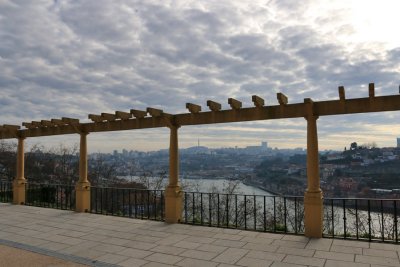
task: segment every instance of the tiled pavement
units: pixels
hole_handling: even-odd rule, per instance
[[[387,244],[325,239],[311,239],[301,236],[263,233],[177,224],[170,225],[160,222],[82,213],[7,204],[0,204],[0,244],[17,247],[79,263],[95,266],[181,266],[200,267],[217,266],[221,267],[238,266],[297,266],[356,267],[400,266],[399,257],[400,246]]]

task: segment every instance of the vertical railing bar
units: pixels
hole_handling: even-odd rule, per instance
[[[347,235],[347,225],[346,210],[346,206],[345,201],[347,200],[343,199],[343,214],[344,230],[344,239],[346,239]]]
[[[229,228],[229,194],[226,194],[226,227]]]
[[[200,224],[203,225],[203,193],[200,193]]]
[[[135,206],[135,218],[138,218],[137,213],[138,206],[137,203],[137,191],[135,188],[134,193],[134,198],[135,204],[134,202]]]
[[[157,190],[154,190],[153,193],[153,202],[154,216],[154,220],[158,219],[157,218],[157,194],[158,194]]]
[[[398,228],[397,212],[397,200],[393,200],[394,208],[394,222],[395,238],[395,242],[398,243],[398,230],[397,226]]]
[[[220,196],[218,192],[217,194],[217,227],[221,226],[220,225]]]
[[[257,213],[256,204],[257,204],[256,201],[256,195],[254,195],[253,200],[253,204],[254,208],[253,206],[254,212],[253,210],[254,215],[253,213],[254,217],[254,230],[258,230],[255,228],[257,228],[256,219],[257,219],[256,216],[257,218],[256,211]]]
[[[238,228],[238,195],[235,194],[235,228]]]
[[[192,224],[195,224],[195,211],[196,213],[195,208],[195,194],[196,193],[192,192]]]
[[[211,204],[212,200],[211,197],[211,193],[208,193],[209,201],[209,226],[213,225],[212,224],[212,215]]]
[[[266,197],[264,194],[263,199],[263,219],[264,229],[264,233],[266,230]]]
[[[331,212],[332,228],[332,236],[334,239],[335,235],[335,225],[334,210],[334,202],[333,204],[334,200],[332,198],[331,200]]]
[[[244,222],[245,230],[247,230],[247,197],[248,196],[244,195]]]
[[[297,212],[298,214],[297,209],[297,197],[294,197],[295,212],[294,210],[295,216],[294,214],[295,218],[295,234],[298,234],[297,218]]]
[[[359,222],[358,211],[358,201],[359,200],[355,199],[355,203],[356,217],[356,239],[359,240],[359,225],[358,220]]]
[[[384,220],[383,205],[383,201],[381,198],[380,202],[381,214],[381,224],[382,222],[381,233],[382,241],[384,241]]]
[[[287,206],[286,197],[284,197],[284,232],[287,233]]]
[[[147,190],[147,219],[150,219],[150,190]]]
[[[274,226],[274,232],[276,232],[276,198],[277,197],[273,196],[273,206],[274,212],[273,216]]]
[[[368,198],[367,202],[368,208],[368,219],[369,235],[369,240],[370,242],[372,238],[371,233],[371,216],[370,212],[371,210],[370,205],[370,201]]]
[[[185,223],[188,223],[188,212],[187,208],[188,209],[187,205],[187,201],[188,195],[187,197],[188,193],[186,191],[184,194],[184,199],[185,197],[184,202],[185,218]]]

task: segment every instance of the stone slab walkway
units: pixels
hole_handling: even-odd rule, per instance
[[[328,239],[310,239],[303,236],[264,233],[178,224],[167,224],[159,222],[58,210],[6,204],[0,204],[0,244],[19,248],[80,264],[95,266],[179,266],[201,267],[216,266],[222,267],[237,266],[309,266],[332,267],[336,266],[359,267],[400,266],[399,257],[400,246],[396,245]]]

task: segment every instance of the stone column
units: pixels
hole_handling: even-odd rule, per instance
[[[75,187],[76,191],[76,212],[90,212],[90,183],[87,176],[88,171],[87,152],[87,133],[80,133],[80,150],[79,173],[79,179]]]
[[[19,137],[18,139],[17,158],[17,165],[16,176],[14,180],[13,181],[13,204],[25,204],[26,183],[27,183],[25,178],[24,175],[24,138]]]
[[[170,125],[170,137],[169,160],[169,184],[166,189],[165,196],[165,221],[168,223],[175,223],[180,222],[182,213],[182,197],[183,193],[181,190],[178,179],[179,175],[179,163],[178,140],[178,130],[179,126]]]
[[[308,114],[306,117],[307,123],[307,187],[304,200],[305,216],[305,236],[309,237],[320,238],[322,237],[323,225],[323,196],[322,191],[320,188],[319,163],[318,138],[317,131],[317,122],[318,116],[313,115],[312,108],[312,100],[307,101],[309,107]]]

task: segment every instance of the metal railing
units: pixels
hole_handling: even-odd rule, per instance
[[[213,193],[190,192],[184,192],[184,199],[183,223],[217,227],[231,228],[269,232],[278,232],[300,234],[304,233],[304,208],[303,197],[288,196],[284,197],[278,196],[250,195]]]
[[[324,200],[324,237],[362,240],[399,243],[398,230],[398,218],[399,214],[398,209],[400,199],[374,199],[352,198],[341,199],[339,198],[328,198]]]
[[[32,183],[28,183],[26,187],[26,200],[25,205],[49,208],[61,209],[70,210],[75,210],[75,186],[71,185],[58,185],[48,184]]]
[[[0,184],[0,202],[5,203],[11,203],[13,199],[13,195],[12,182],[1,181]]]
[[[165,205],[164,194],[164,190],[149,190],[143,189],[121,188],[99,187],[91,187],[91,212],[94,213],[127,217],[142,219],[146,219],[162,221],[164,220],[164,209]]]

